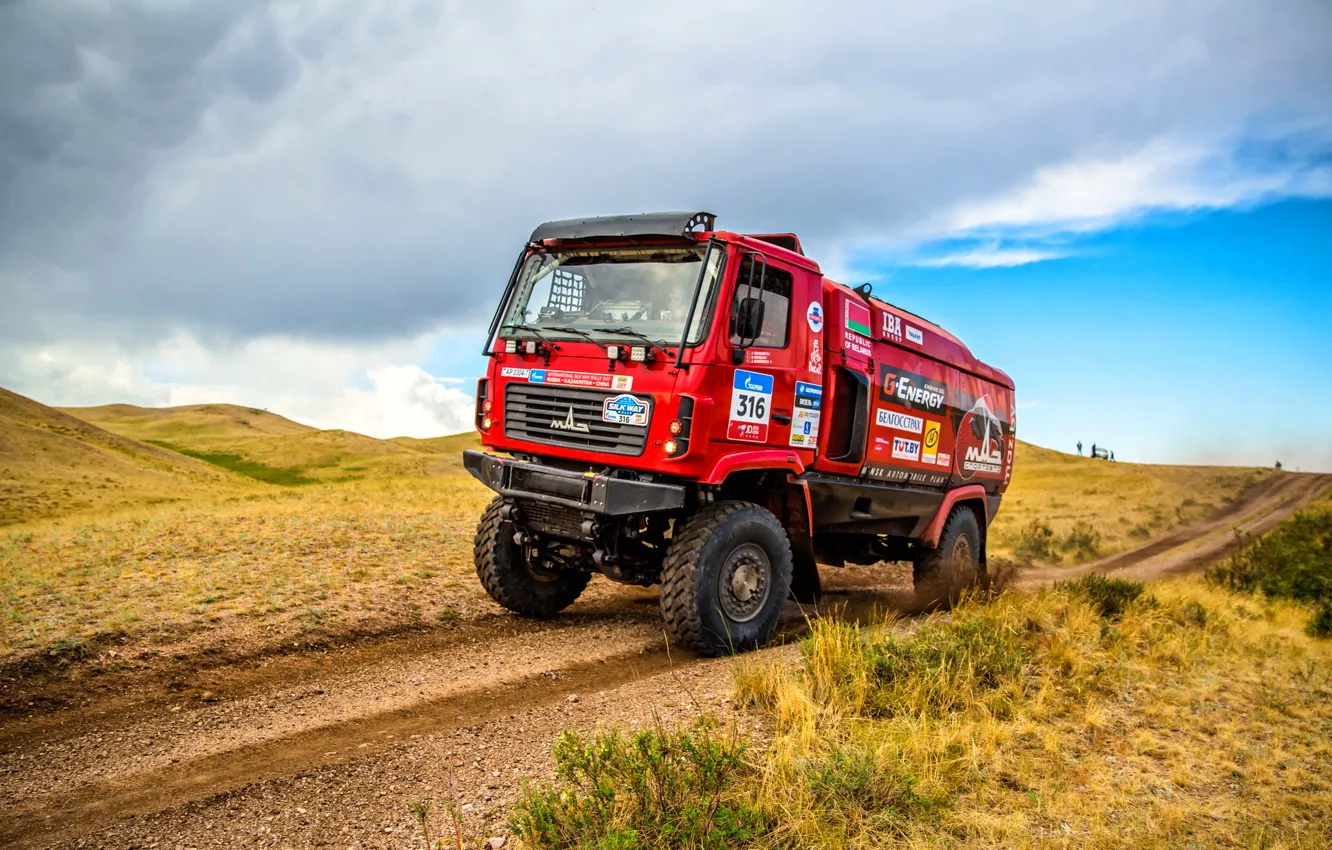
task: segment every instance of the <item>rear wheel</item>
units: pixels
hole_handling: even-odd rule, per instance
[[[488,507],[478,525],[474,547],[475,567],[481,583],[490,596],[503,607],[522,616],[542,619],[551,617],[576,600],[591,579],[588,573],[529,564],[513,538],[516,531],[513,523],[502,519],[503,498],[495,498]]]
[[[663,614],[674,642],[708,657],[746,651],[766,643],[773,633],[790,591],[792,556],[786,532],[772,513],[750,502],[728,501],[705,506],[677,525],[663,564],[661,585]]]
[[[926,608],[949,607],[957,602],[965,591],[983,585],[985,578],[984,566],[981,561],[982,541],[980,525],[973,510],[965,506],[957,506],[951,511],[942,531],[938,546],[927,551],[915,561],[913,572],[915,594],[918,605]]]

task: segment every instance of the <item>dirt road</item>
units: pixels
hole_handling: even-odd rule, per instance
[[[501,613],[449,628],[275,653],[217,667],[192,657],[150,673],[101,676],[95,690],[73,691],[54,682],[12,704],[0,727],[0,846],[200,847],[270,846],[421,847],[410,808],[417,801],[434,801],[433,828],[438,834],[440,803],[456,799],[468,834],[475,840],[502,833],[505,808],[525,781],[550,774],[549,746],[562,728],[629,727],[683,720],[699,709],[730,713],[732,660],[704,660],[668,652],[653,591],[621,588],[580,604],[550,623],[531,623]],[[1272,526],[1332,483],[1330,476],[1284,475],[1235,506],[1224,516],[1078,570],[1032,570],[1020,581],[1043,582],[1091,570],[1145,578],[1194,569],[1233,545],[1233,527],[1259,532]],[[814,614],[859,617],[876,607],[911,610],[910,574],[903,568],[825,570],[826,598]],[[792,604],[782,626],[787,635],[803,630],[805,613]],[[744,712],[732,713],[743,728],[758,722]],[[765,653],[792,653],[781,646]]]

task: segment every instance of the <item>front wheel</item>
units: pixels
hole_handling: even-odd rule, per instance
[[[950,513],[941,534],[938,546],[923,553],[914,563],[913,576],[917,605],[923,608],[949,607],[957,602],[965,591],[985,584],[985,570],[981,559],[982,541],[980,525],[972,508],[957,505]]]
[[[590,581],[590,573],[529,565],[521,549],[513,538],[516,530],[512,522],[505,521],[500,514],[505,500],[497,497],[487,508],[477,528],[474,547],[475,567],[481,583],[490,596],[504,608],[526,617],[545,619],[553,616],[576,600]]]
[[[790,591],[792,556],[786,532],[773,514],[753,503],[727,500],[703,507],[676,526],[663,564],[661,586],[663,614],[673,641],[704,656],[715,656],[750,650],[763,644],[772,636]]]

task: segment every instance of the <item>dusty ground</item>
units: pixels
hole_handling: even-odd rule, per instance
[[[667,650],[653,591],[609,587],[550,623],[529,623],[503,614],[335,645],[299,645],[253,657],[186,656],[67,682],[53,676],[0,682],[6,710],[0,717],[0,845],[19,847],[422,846],[410,809],[416,801],[433,801],[431,825],[437,836],[444,827],[441,804],[456,800],[470,839],[502,835],[505,809],[525,780],[550,774],[549,746],[560,729],[678,722],[699,710],[713,710],[746,728],[757,721],[730,706],[732,660],[704,661]],[[1234,526],[1260,531],[1288,515],[1328,485],[1328,477],[1285,475],[1222,518],[1085,568],[1146,578],[1190,569],[1217,557],[1234,541]],[[825,570],[824,615],[861,616],[876,606],[910,611],[909,577],[902,568]],[[803,612],[791,605],[782,629],[790,636],[802,631]],[[1045,581],[1070,575],[1067,569],[1026,574],[1022,581]]]

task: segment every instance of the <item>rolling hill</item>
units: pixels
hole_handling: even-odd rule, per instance
[[[120,435],[0,387],[0,526],[76,513],[99,512],[243,492],[256,488],[255,482],[196,459]]]
[[[151,408],[117,404],[94,407],[64,408],[64,412],[86,420],[118,434],[205,461],[267,483],[290,486],[367,479],[383,479],[440,475],[459,470],[461,448],[478,445],[473,434],[425,439],[401,438],[382,440],[343,430],[320,430],[260,409],[223,404]]]

